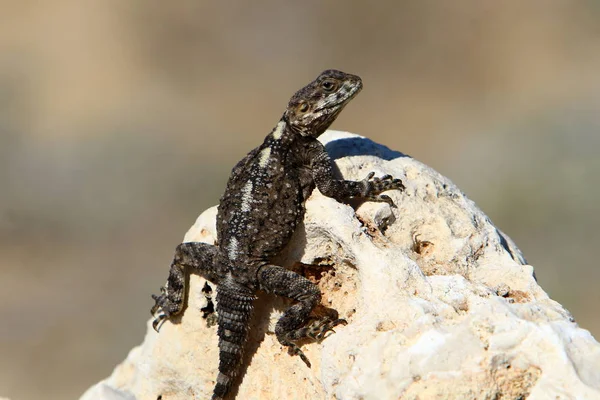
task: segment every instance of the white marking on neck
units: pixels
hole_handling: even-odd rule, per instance
[[[237,238],[233,237],[230,242],[228,248],[228,255],[230,260],[234,260],[237,258],[238,252],[238,243]]]
[[[265,168],[269,161],[269,160],[271,153],[271,147],[266,147],[260,152],[259,161],[259,167],[261,168]]]
[[[285,126],[286,125],[284,121],[280,121],[277,125],[275,129],[272,134],[273,138],[276,140],[280,139],[283,133]]]
[[[253,185],[251,181],[248,181],[244,187],[242,189],[242,199],[241,210],[245,212],[246,212],[250,211],[250,207],[252,202],[252,195]]]

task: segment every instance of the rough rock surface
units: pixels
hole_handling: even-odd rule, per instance
[[[363,179],[371,170],[380,175],[388,173],[405,180],[406,192],[388,192],[398,207],[377,203],[344,205],[323,196],[316,190],[308,201],[306,219],[278,263],[303,272],[321,285],[323,305],[337,309],[348,322],[320,344],[310,342],[302,347],[312,363],[311,370],[297,357],[289,356],[276,340],[272,328],[288,301],[265,295],[259,296],[245,358],[246,369],[238,382],[237,399],[383,399],[600,399],[600,346],[588,332],[578,327],[569,313],[542,290],[518,248],[449,180],[416,160],[355,135],[330,130],[321,138],[345,179]],[[169,400],[210,398],[218,363],[216,326],[210,326],[200,310],[207,302],[201,291],[206,281],[192,275],[188,306],[180,320],[165,323],[158,335],[149,324],[143,344],[133,349],[110,377],[89,389],[81,400],[114,399]],[[216,206],[203,213],[185,237],[185,241],[214,242]]]

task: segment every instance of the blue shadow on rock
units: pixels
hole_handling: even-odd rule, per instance
[[[367,155],[371,156],[375,156],[388,161],[398,158],[411,156],[392,150],[385,146],[377,143],[367,138],[357,137],[352,137],[350,138],[344,138],[330,141],[325,146],[327,152],[332,160],[336,160],[344,157],[353,156],[363,156]]]

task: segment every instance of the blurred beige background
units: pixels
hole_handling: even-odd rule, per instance
[[[250,2],[123,0],[88,1],[58,0],[44,2],[0,1],[0,394],[14,399],[76,399],[89,385],[105,377],[142,338],[153,301],[150,297],[165,282],[173,250],[200,211],[217,202],[232,166],[273,128],[291,95],[325,68],[336,68],[362,76],[366,88],[335,123],[334,128],[359,133],[424,161],[455,181],[523,250],[544,289],[571,311],[580,325],[600,335],[598,282],[600,137],[600,3],[596,1],[392,1],[371,3],[354,1]]]

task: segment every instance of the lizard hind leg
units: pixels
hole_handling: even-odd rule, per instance
[[[287,309],[276,324],[275,333],[280,343],[288,348],[290,354],[300,356],[307,366],[312,366],[296,342],[304,338],[310,338],[317,341],[324,339],[328,332],[333,332],[333,328],[340,324],[346,324],[345,320],[337,318],[337,314],[318,319],[309,324],[311,311],[319,304],[322,296],[317,285],[304,277],[294,272],[278,266],[268,265],[260,269],[258,275],[260,287],[264,291],[296,300],[297,302]]]
[[[155,316],[153,323],[153,327],[157,332],[160,325],[172,316],[180,314],[183,309],[186,296],[188,276],[190,272],[196,273],[213,282],[218,283],[218,274],[216,260],[217,249],[215,246],[199,242],[190,242],[180,244],[176,249],[173,261],[172,262],[166,286],[160,289],[161,295],[152,295],[155,303],[151,310],[151,314]]]

